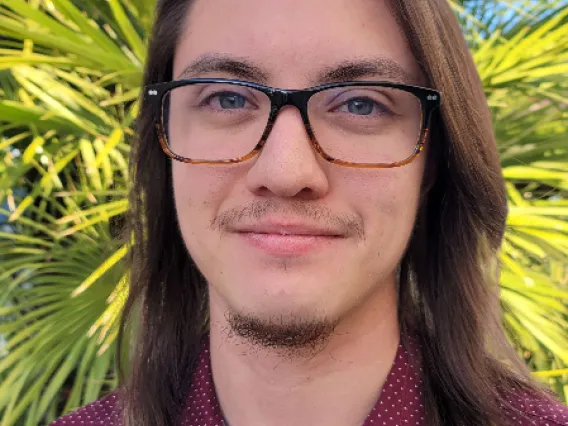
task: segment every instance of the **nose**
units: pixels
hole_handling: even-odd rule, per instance
[[[298,109],[292,106],[285,106],[279,113],[263,148],[247,175],[247,186],[250,191],[258,195],[265,195],[271,193],[279,197],[300,197],[310,199],[322,198],[328,191],[329,187],[328,178],[322,166],[324,161],[314,150]]]

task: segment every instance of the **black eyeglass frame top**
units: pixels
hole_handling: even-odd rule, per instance
[[[332,83],[296,90],[286,90],[266,86],[256,83],[232,79],[212,78],[195,78],[178,80],[168,82],[152,84],[145,87],[144,97],[152,106],[155,113],[157,135],[163,152],[170,158],[184,163],[217,165],[222,164],[232,164],[246,161],[260,152],[267,140],[279,112],[284,106],[289,105],[295,106],[300,112],[306,131],[315,150],[326,160],[334,164],[357,168],[391,168],[403,166],[413,161],[422,152],[428,136],[432,114],[441,105],[441,93],[434,89],[385,81],[356,81]],[[308,118],[308,102],[313,95],[324,90],[342,87],[356,87],[359,86],[369,86],[395,88],[408,92],[419,98],[421,105],[421,131],[414,150],[410,156],[401,161],[393,163],[353,163],[334,158],[326,153],[317,141]],[[163,111],[165,95],[173,89],[184,86],[205,83],[214,83],[229,84],[252,88],[267,95],[271,103],[271,111],[264,131],[260,139],[252,151],[241,157],[222,160],[209,160],[185,158],[174,153],[169,148],[163,122]]]

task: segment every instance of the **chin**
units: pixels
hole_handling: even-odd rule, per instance
[[[232,335],[240,338],[258,347],[282,350],[289,354],[290,350],[304,352],[307,348],[311,351],[321,349],[333,334],[340,319],[324,314],[325,310],[320,310],[303,306],[282,306],[266,307],[262,310],[242,309],[229,309],[225,315]]]
[[[333,300],[323,296],[329,293],[315,292],[311,294],[304,291],[295,293],[287,289],[286,291],[274,292],[268,290],[262,293],[248,294],[246,298],[240,297],[234,299],[228,306],[230,311],[272,323],[286,323],[307,322],[332,321],[341,317],[346,308],[344,299]]]
[[[300,312],[314,312],[325,311],[329,310],[330,295],[338,296],[341,292],[329,285],[329,280],[321,278],[314,280],[305,275],[301,275],[294,277],[276,277],[272,275],[263,277],[255,276],[254,280],[243,280],[240,286],[233,281],[230,289],[234,294],[235,299],[240,299],[243,306],[254,306],[256,310],[260,309],[266,311],[282,310]]]

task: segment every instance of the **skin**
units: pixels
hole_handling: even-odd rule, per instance
[[[400,336],[397,317],[396,270],[412,232],[419,201],[425,154],[404,167],[388,169],[356,169],[328,163],[313,150],[297,109],[288,106],[281,111],[261,154],[241,164],[214,166],[173,163],[173,184],[180,229],[189,252],[206,278],[210,287],[211,349],[213,376],[222,409],[231,426],[291,425],[360,426],[375,403],[393,361]],[[266,73],[266,85],[289,89],[309,87],[320,83],[316,76],[346,60],[365,60],[379,57],[393,60],[420,84],[420,70],[386,2],[378,0],[326,0],[324,8],[318,0],[195,0],[186,19],[187,27],[176,48],[173,75],[177,80],[188,65],[207,54],[244,58]],[[362,235],[348,234],[328,246],[296,256],[273,255],[253,247],[236,234],[211,224],[223,214],[231,216],[231,227],[254,223],[249,215],[236,219],[231,213],[258,203],[270,203],[263,220],[335,226],[334,218],[348,218],[361,227]],[[229,337],[228,312],[236,312],[283,326],[292,322],[330,320],[338,325],[318,352],[265,347],[244,339]],[[328,214],[318,222],[295,207],[301,203]],[[242,78],[226,71],[208,71],[184,77]],[[392,76],[366,75],[358,79],[395,81]]]

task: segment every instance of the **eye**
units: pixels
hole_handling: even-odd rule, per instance
[[[368,116],[374,114],[383,114],[388,113],[388,109],[372,99],[364,97],[359,97],[357,98],[352,98],[346,101],[340,106],[337,109],[337,111],[342,112],[346,112],[350,114],[362,116]]]
[[[370,115],[373,111],[375,104],[375,102],[369,99],[361,98],[357,98],[349,100],[346,104],[349,113],[360,115]]]
[[[243,96],[237,93],[231,92],[220,92],[212,94],[205,99],[201,104],[202,106],[205,105],[209,106],[215,109],[228,110],[240,109],[245,108],[247,103],[247,99]]]

